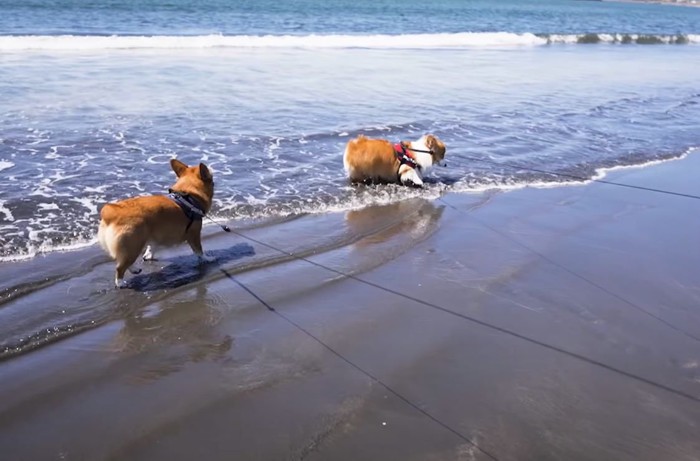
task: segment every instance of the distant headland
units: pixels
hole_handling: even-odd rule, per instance
[[[612,1],[616,2],[637,3],[643,3],[664,4],[682,6],[700,7],[700,0],[592,0],[595,1],[604,1],[608,2]]]

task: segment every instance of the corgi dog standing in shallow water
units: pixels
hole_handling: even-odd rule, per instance
[[[98,240],[107,253],[116,261],[115,286],[124,287],[124,274],[136,261],[146,248],[143,260],[154,260],[150,245],[161,246],[172,246],[186,241],[201,260],[208,262],[213,260],[203,254],[201,242],[202,217],[209,211],[212,204],[214,185],[212,175],[207,166],[201,163],[197,166],[189,166],[173,158],[170,163],[178,179],[170,190],[170,195],[157,195],[131,198],[105,205],[100,212],[101,218],[98,233]],[[141,271],[131,271],[136,274]]]
[[[417,187],[423,187],[422,172],[439,163],[444,159],[446,149],[444,144],[435,135],[428,134],[423,136],[417,141],[392,144],[389,140],[371,139],[362,135],[349,141],[344,154],[344,165],[351,182],[372,182],[397,183]]]

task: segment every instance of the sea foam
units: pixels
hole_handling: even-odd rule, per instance
[[[60,50],[73,51],[89,50],[94,51],[116,49],[192,49],[215,48],[284,48],[339,49],[355,48],[370,49],[429,49],[513,46],[539,46],[551,44],[596,43],[692,44],[700,42],[700,35],[589,34],[569,35],[540,35],[531,33],[485,32],[464,32],[460,33],[416,34],[389,35],[385,34],[363,35],[212,35],[186,36],[75,36],[71,35],[55,36],[0,36],[0,51]]]

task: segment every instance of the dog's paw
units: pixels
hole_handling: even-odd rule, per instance
[[[131,274],[140,274],[142,272],[142,268],[130,268],[128,269]]]
[[[402,174],[400,178],[403,185],[416,188],[420,188],[423,187],[423,182],[420,176],[414,169],[410,169]]]
[[[115,282],[115,288],[118,289],[122,289],[127,287],[128,285],[128,283],[123,279],[116,279]]]
[[[411,179],[407,179],[403,181],[403,185],[414,188],[421,188],[423,187],[423,183],[422,181],[418,182],[416,182]]]
[[[146,248],[146,249],[142,257],[143,261],[157,261],[157,260],[150,245]]]
[[[198,256],[200,263],[211,263],[215,261],[217,259],[213,256],[205,254],[200,254],[202,255],[198,255]]]

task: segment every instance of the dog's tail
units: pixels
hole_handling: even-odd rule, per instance
[[[349,158],[351,149],[356,148],[356,144],[360,141],[363,141],[367,139],[364,135],[360,135],[356,138],[351,140],[347,143],[343,158],[344,168],[348,176],[351,177],[353,176],[353,168]]]
[[[117,227],[113,225],[115,204],[106,204],[100,212],[101,218],[98,233],[98,240],[103,249],[109,254],[112,259],[116,259],[118,238]]]
[[[351,172],[350,169],[351,168],[348,159],[348,154],[349,146],[346,146],[346,147],[343,158],[344,168],[345,171],[349,176]]]
[[[112,259],[116,259],[116,249],[117,237],[114,227],[106,223],[104,219],[100,221],[98,232],[98,240],[102,248],[109,254]]]

